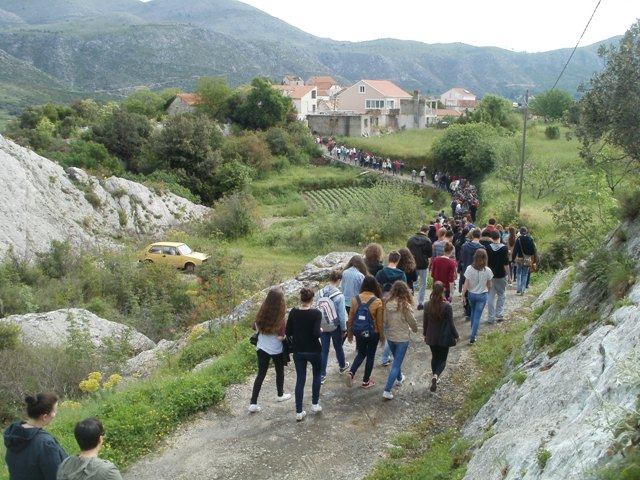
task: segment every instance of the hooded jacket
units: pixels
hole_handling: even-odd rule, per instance
[[[477,250],[484,247],[481,243],[472,241],[468,241],[462,245],[461,250],[461,255],[459,265],[459,272],[464,275],[466,268],[473,263],[473,259],[476,251]]]
[[[429,258],[432,257],[432,243],[428,236],[424,233],[418,232],[407,240],[407,247],[411,252],[416,262],[416,270],[423,270],[428,269],[429,263]]]
[[[113,463],[94,457],[88,458],[75,455],[69,457],[63,461],[59,468],[57,476],[57,480],[122,480],[120,473]]]
[[[56,474],[59,466],[68,455],[56,440],[45,430],[38,428],[24,428],[24,422],[15,422],[4,431],[4,442],[7,450],[5,459],[10,473],[11,480],[56,480]]]
[[[401,269],[386,266],[378,272],[375,277],[384,292],[388,292],[395,281],[400,280],[407,283],[407,278],[405,273]]]

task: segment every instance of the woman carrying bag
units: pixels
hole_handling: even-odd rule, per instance
[[[430,391],[435,392],[437,388],[437,384],[445,367],[450,347],[456,345],[459,335],[454,324],[452,306],[444,297],[444,286],[442,282],[436,281],[433,286],[430,298],[424,309],[423,326],[423,333],[425,342],[430,348],[432,356],[431,363],[432,377]]]
[[[284,393],[284,364],[283,341],[285,337],[285,323],[286,301],[283,289],[278,287],[270,289],[257,314],[253,328],[258,332],[257,338],[256,351],[258,363],[258,373],[254,382],[249,409],[251,413],[260,412],[261,408],[257,403],[258,397],[267,372],[270,360],[274,362],[276,377],[277,401],[282,402],[291,398],[291,394]]]

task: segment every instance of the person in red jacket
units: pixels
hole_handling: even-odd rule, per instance
[[[431,264],[431,273],[434,283],[438,281],[442,282],[444,289],[444,295],[447,301],[451,302],[451,293],[456,276],[457,265],[454,259],[450,258],[454,248],[451,243],[445,243],[443,255],[433,258]]]

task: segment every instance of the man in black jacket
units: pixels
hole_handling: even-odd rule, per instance
[[[418,310],[422,310],[424,302],[426,291],[427,274],[429,265],[429,259],[432,255],[432,244],[427,235],[429,229],[429,225],[423,225],[418,233],[409,238],[407,242],[407,247],[411,252],[415,259],[416,265],[416,269],[418,276]]]

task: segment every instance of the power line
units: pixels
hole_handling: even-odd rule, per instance
[[[583,31],[571,54],[568,59],[558,77],[553,86],[551,90],[555,89],[559,81],[564,73],[566,69],[577,49],[593,18],[602,0],[598,0],[598,2],[594,9],[594,10]]]

